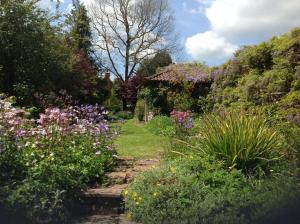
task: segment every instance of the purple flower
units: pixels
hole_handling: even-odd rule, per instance
[[[110,151],[114,150],[113,149],[113,148],[110,144],[108,147],[107,145],[107,150]]]

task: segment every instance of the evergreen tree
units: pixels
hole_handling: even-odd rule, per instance
[[[94,63],[93,56],[94,50],[93,52],[91,40],[92,36],[90,25],[90,19],[87,14],[87,11],[85,7],[80,1],[81,0],[73,0],[73,7],[69,15],[68,16],[68,22],[71,27],[70,33],[70,37],[73,45],[76,49],[81,50],[88,56],[91,61],[91,63]]]

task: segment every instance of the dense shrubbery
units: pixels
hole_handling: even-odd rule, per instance
[[[150,130],[153,134],[158,135],[167,136],[171,137],[175,135],[176,134],[176,130],[174,121],[170,118],[166,116],[157,116],[153,118],[147,125],[148,130]]]
[[[160,168],[146,173],[138,178],[125,192],[128,215],[144,223],[235,223],[263,223],[267,220],[272,220],[274,215],[280,216],[279,210],[288,205],[293,205],[296,209],[298,204],[294,204],[297,200],[297,186],[295,180],[292,175],[284,171],[284,170],[271,177],[258,179],[247,177],[237,170],[228,171],[222,168],[222,164],[217,162],[211,157],[198,158],[192,157],[172,161],[165,164]]]
[[[299,107],[299,68],[299,52],[300,34],[299,29],[296,29],[282,36],[273,38],[269,41],[255,46],[246,47],[237,52],[234,58],[227,63],[218,68],[219,73],[212,86],[212,91],[208,98],[215,103],[214,109],[221,109],[232,106],[234,107],[239,106],[246,108],[254,106],[259,106],[278,104],[282,106],[281,109],[285,114],[285,119],[292,114],[300,114]],[[287,107],[292,107],[293,110],[287,109]]]
[[[293,150],[299,147],[296,129],[291,130],[286,134],[287,127],[292,127],[287,123],[282,123],[281,119],[277,120],[273,117],[265,118],[261,111],[253,111],[250,115],[242,111],[230,110],[222,115],[207,115],[194,122],[193,135],[188,138],[182,138],[182,132],[176,132],[178,140],[173,140],[172,149],[167,152],[167,160],[162,166],[139,177],[129,188],[125,193],[128,215],[144,223],[253,223],[278,222],[277,217],[290,224],[292,215],[297,215],[299,193],[296,162]],[[175,112],[175,121],[179,126],[183,126],[191,120],[181,112]]]
[[[98,106],[71,106],[65,109],[53,108],[46,109],[44,113],[40,115],[38,120],[28,120],[26,111],[14,107],[8,102],[1,99],[0,104],[0,181],[0,206],[17,218],[25,218],[34,222],[52,222],[64,220],[67,216],[67,205],[81,190],[86,188],[88,184],[92,184],[96,182],[101,182],[104,172],[108,171],[114,163],[114,152],[112,144],[113,136],[104,117],[105,112]]]

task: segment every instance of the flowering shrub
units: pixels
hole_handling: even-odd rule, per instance
[[[45,221],[61,221],[66,218],[65,209],[70,200],[89,184],[100,182],[105,172],[109,170],[114,163],[115,151],[113,146],[114,130],[109,129],[109,123],[105,120],[106,112],[102,107],[89,105],[73,106],[64,109],[56,108],[48,108],[35,120],[28,120],[26,111],[13,107],[11,103],[0,99],[0,206],[4,206],[6,210],[12,211],[19,216],[29,218],[34,222]]]
[[[193,120],[191,115],[190,112],[182,112],[173,110],[171,113],[171,115],[174,120],[178,126],[188,129],[191,129],[193,126]]]
[[[175,121],[176,127],[176,134],[178,138],[182,138],[183,139],[190,135],[190,132],[193,127],[193,119],[191,113],[188,111],[184,112],[172,110],[174,111],[171,112],[171,116],[174,121]]]

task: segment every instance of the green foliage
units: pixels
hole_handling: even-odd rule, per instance
[[[120,111],[115,114],[114,115],[115,118],[120,119],[126,119],[124,120],[132,119],[133,117],[133,116],[132,112],[128,111]]]
[[[147,124],[147,129],[153,133],[153,134],[158,135],[167,136],[171,137],[175,135],[176,131],[175,125],[173,120],[169,117],[165,116],[156,116],[148,123]]]
[[[256,69],[260,72],[266,71],[266,70],[270,69],[273,63],[272,50],[272,44],[266,42],[261,44],[255,48],[251,47],[247,48],[247,47],[240,53],[239,57],[240,57],[242,62],[245,65],[246,69]]]
[[[213,158],[207,157],[205,158],[187,158],[171,161],[165,164],[161,167],[145,173],[137,178],[129,187],[128,191],[125,191],[126,203],[126,207],[128,211],[128,215],[143,223],[237,223],[262,223],[276,212],[278,208],[286,206],[286,203],[290,203],[288,208],[294,208],[298,192],[294,177],[283,172],[276,178],[262,179],[258,181],[254,179],[245,177],[242,173],[236,170],[228,171],[221,168],[221,164],[214,162]]]
[[[135,111],[135,116],[139,119],[137,120],[142,121],[144,120],[145,112],[145,101],[143,100],[138,100],[136,104]]]
[[[187,111],[192,109],[195,101],[190,95],[191,94],[184,93],[180,92],[182,93],[176,93],[171,95],[173,96],[169,97],[169,100],[173,106],[173,109],[176,109],[178,111]]]
[[[237,52],[233,59],[219,68],[224,71],[215,81],[212,86],[212,91],[208,97],[214,101],[215,109],[233,106],[242,105],[247,107],[256,105],[258,106],[267,105],[271,105],[278,102],[281,105],[286,104],[286,100],[291,93],[299,89],[299,55],[299,45],[300,37],[299,28],[279,37],[273,37],[270,41],[254,46],[246,47]]]
[[[172,59],[169,53],[164,51],[157,53],[154,57],[149,59],[145,59],[141,64],[137,72],[137,74],[147,77],[148,76],[154,75],[158,70],[159,68],[167,66],[171,64],[172,64]]]
[[[294,107],[299,107],[300,105],[300,91],[294,91],[289,93],[282,99],[281,103],[285,106]]]
[[[92,47],[91,38],[92,34],[91,32],[90,23],[90,19],[87,15],[87,11],[83,3],[82,3],[78,0],[73,0],[73,8],[72,8],[70,13],[67,18],[67,22],[71,27],[70,35],[72,39],[73,43],[77,49],[84,49],[84,52],[90,56],[91,56],[92,52],[91,45]]]
[[[77,194],[89,184],[97,181],[101,182],[104,172],[108,170],[113,164],[113,159],[110,153],[99,155],[95,155],[95,151],[91,139],[87,136],[73,136],[58,144],[54,144],[51,142],[43,142],[43,147],[36,145],[34,139],[26,143],[27,146],[21,150],[17,149],[12,142],[5,142],[5,151],[0,155],[1,185],[0,189],[1,195],[1,204],[5,204],[7,210],[12,210],[19,217],[23,216],[37,222],[46,221],[59,221],[67,219],[67,203]],[[103,145],[103,152],[107,151]]]
[[[199,134],[201,136],[198,142],[199,151],[212,155],[221,160],[224,161],[224,166],[230,169],[235,168],[243,170],[246,173],[251,173],[260,170],[267,172],[272,169],[270,165],[281,158],[284,154],[285,142],[280,134],[276,131],[269,127],[266,119],[260,115],[250,114],[246,114],[242,112],[231,112],[223,115],[206,115],[201,122]]]
[[[109,98],[104,102],[104,106],[110,111],[113,113],[116,113],[122,110],[122,102],[118,97],[116,93],[116,91],[114,87],[111,91]]]
[[[53,92],[57,93],[61,90],[65,90],[77,100],[84,102],[95,103],[101,101],[101,92],[98,91],[98,74],[91,64],[85,53],[74,47],[71,40],[58,20],[61,19],[56,15],[54,16],[39,8],[36,0],[21,0],[15,1],[11,0],[1,1],[0,15],[0,66],[1,70],[0,75],[0,91],[17,97],[19,105],[29,107],[34,106],[38,106],[38,101],[34,96],[35,93],[49,94],[49,92]],[[79,47],[86,44],[82,44],[78,43]],[[75,27],[76,31],[81,28]]]

